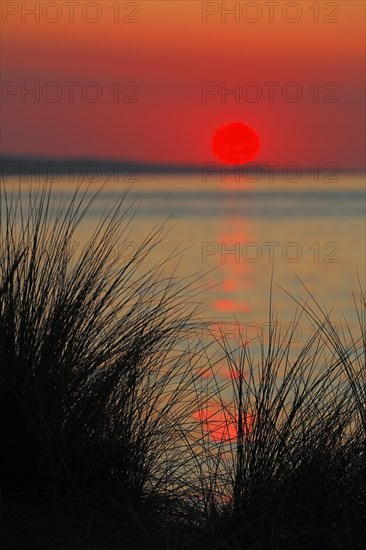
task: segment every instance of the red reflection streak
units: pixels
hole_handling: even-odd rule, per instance
[[[231,299],[223,299],[219,300],[216,300],[213,304],[214,309],[224,312],[243,312],[247,313],[251,311],[251,309],[249,305],[244,303],[240,304],[237,302]]]
[[[245,261],[241,253],[243,246],[249,241],[247,223],[242,219],[238,217],[234,217],[224,221],[226,225],[225,231],[219,234],[217,239],[220,249],[219,261],[222,269],[225,275],[225,280],[222,284],[221,288],[227,296],[214,301],[212,304],[212,308],[217,311],[228,313],[249,313],[251,310],[250,305],[244,301],[248,293],[248,284],[247,279],[248,275],[253,269],[251,264]],[[230,197],[227,206],[231,206],[232,200]],[[237,295],[241,296],[238,302]]]
[[[204,368],[199,371],[199,376],[203,379],[209,380],[217,376],[227,380],[231,379],[232,380],[238,380],[241,376],[243,380],[248,378],[248,372],[241,373],[238,371],[236,371],[232,368],[230,369],[226,361],[223,361],[222,363],[214,367]]]
[[[211,379],[212,377],[212,369],[210,368],[205,368],[199,371],[199,376],[204,379]]]
[[[234,368],[230,368],[226,360],[222,360],[224,361],[219,362],[214,366],[207,368],[200,369],[199,376],[204,379],[211,379],[214,377],[218,377],[222,378],[226,380],[239,380],[239,378],[246,379],[248,378],[248,372],[239,372],[239,369],[235,370]]]
[[[227,292],[228,292],[232,291],[236,289],[236,285],[234,280],[228,279],[223,284],[223,289]]]
[[[215,442],[227,443],[236,440],[238,436],[238,416],[237,411],[233,412],[216,404],[213,404],[206,408],[197,411],[192,414],[193,418],[199,422],[212,440]],[[242,420],[243,426],[243,436],[247,435],[253,428],[253,416],[248,413],[244,413]]]
[[[240,373],[239,370],[234,370],[233,368],[229,368],[229,367],[226,361],[224,361],[220,367],[216,370],[216,374],[224,379],[239,380],[239,378],[246,379],[248,378],[248,372]]]

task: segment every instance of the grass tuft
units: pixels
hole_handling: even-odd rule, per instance
[[[135,205],[126,206],[126,196],[102,214],[88,246],[74,259],[70,253],[70,243],[102,190],[91,193],[80,184],[70,200],[55,201],[51,188],[2,190],[0,208],[0,433],[2,448],[0,456],[0,540],[5,548],[63,548],[238,549],[325,550],[366,548],[366,497],[366,322],[365,292],[354,298],[360,333],[355,335],[344,318],[340,331],[335,331],[330,314],[308,292],[307,301],[297,300],[293,324],[286,337],[280,333],[270,297],[268,333],[256,351],[245,341],[233,348],[224,334],[205,345],[195,339],[202,286],[199,273],[185,280],[176,275],[174,267],[179,257],[177,250],[157,265],[150,265],[151,253],[167,235],[164,224],[154,229],[124,263],[117,267],[113,250],[127,242]],[[304,319],[317,328],[299,349],[295,344],[296,329]],[[221,378],[215,368],[225,360],[230,377]]]

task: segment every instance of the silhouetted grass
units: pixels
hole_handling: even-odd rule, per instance
[[[46,188],[23,195],[20,189],[13,192],[4,189],[2,200],[0,267],[0,427],[2,450],[0,461],[0,482],[3,502],[26,503],[35,508],[43,503],[84,511],[94,507],[125,507],[127,516],[130,510],[143,508],[144,499],[163,494],[167,500],[174,475],[174,464],[182,460],[175,425],[180,415],[184,418],[189,408],[190,379],[194,374],[189,367],[183,348],[191,317],[196,307],[194,282],[163,274],[164,269],[174,258],[174,254],[158,265],[142,269],[150,251],[164,238],[163,226],[155,229],[124,264],[116,268],[113,253],[117,243],[123,242],[133,212],[126,212],[125,197],[103,215],[86,247],[74,261],[70,256],[70,245],[77,229],[100,191],[89,197],[81,185],[69,202],[54,204],[51,189]]]
[[[234,390],[233,403],[222,400],[222,388],[218,382],[209,407],[204,402],[200,407],[209,430],[215,430],[209,419],[215,418],[217,408],[225,412],[224,418],[227,428],[220,440],[207,439],[204,428],[200,438],[190,445],[196,458],[206,523],[210,532],[215,531],[218,543],[214,548],[277,549],[349,549],[366,547],[366,428],[365,295],[362,291],[356,303],[360,332],[358,339],[352,334],[345,320],[340,331],[336,332],[328,314],[310,295],[308,302],[299,302],[291,330],[284,336],[278,329],[279,324],[271,310],[267,345],[262,341],[256,358],[246,342],[233,349],[224,333],[219,342],[228,363]],[[317,328],[296,354],[292,349],[297,326],[305,317]],[[234,437],[229,437],[231,429],[236,428]]]
[[[69,202],[54,203],[51,189],[44,188],[23,197],[20,191],[2,193],[0,231],[0,434],[2,449],[0,457],[2,544],[9,548],[64,549],[136,548],[315,549],[360,549],[366,546],[366,457],[365,294],[356,300],[361,335],[353,335],[344,321],[342,334],[335,332],[330,316],[309,294],[308,302],[298,302],[291,333],[280,335],[271,303],[267,344],[263,340],[256,354],[245,341],[233,349],[224,334],[207,346],[195,340],[197,303],[200,292],[199,274],[187,280],[165,275],[175,253],[158,265],[149,266],[150,252],[164,239],[164,225],[155,229],[124,264],[117,266],[113,254],[116,243],[126,241],[133,210],[125,205],[126,196],[104,213],[88,246],[74,260],[70,256],[69,243],[101,190],[90,197],[80,185]],[[293,349],[296,326],[306,317],[318,328],[297,351]],[[231,377],[226,381],[217,376],[214,351],[219,346],[228,366]],[[230,389],[233,402],[223,399]]]

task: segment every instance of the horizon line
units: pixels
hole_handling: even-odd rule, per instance
[[[0,160],[1,172],[2,176],[23,175],[34,173],[37,168],[57,168],[63,173],[70,174],[71,167],[74,174],[79,174],[87,168],[93,165],[103,173],[110,172],[119,168],[130,169],[135,169],[135,174],[140,173],[201,173],[203,169],[219,167],[227,172],[244,169],[250,173],[255,172],[259,169],[265,172],[281,173],[285,167],[287,172],[294,172],[300,169],[303,172],[313,172],[317,169],[320,173],[327,172],[333,169],[342,172],[365,173],[365,167],[342,167],[331,161],[322,164],[316,161],[311,165],[302,165],[296,162],[280,163],[276,161],[250,162],[242,164],[229,164],[213,160],[204,161],[200,164],[193,163],[185,164],[170,162],[156,162],[131,159],[116,159],[87,156],[69,157],[59,157],[28,155],[1,155]]]

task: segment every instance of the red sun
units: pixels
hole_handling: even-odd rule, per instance
[[[232,122],[224,125],[218,128],[215,133],[212,140],[212,149],[217,159],[229,164],[243,164],[253,159],[257,155],[260,145],[259,137],[254,130],[240,122]]]

